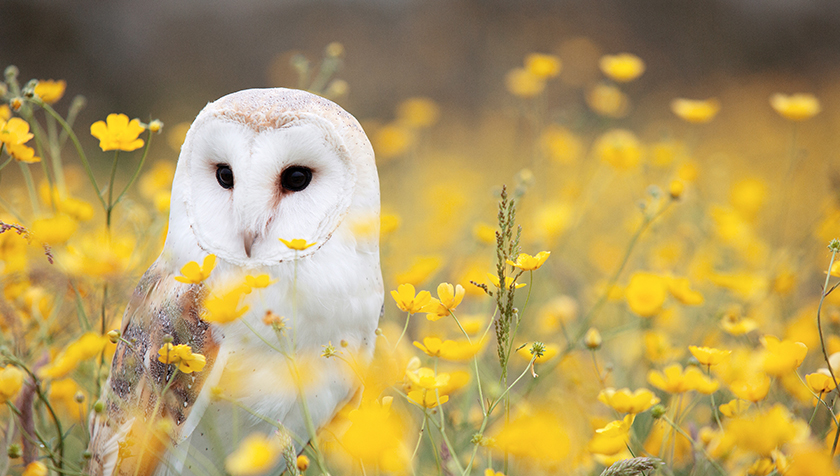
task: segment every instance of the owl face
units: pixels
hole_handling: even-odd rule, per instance
[[[314,253],[330,239],[356,201],[366,202],[364,194],[356,195],[358,171],[374,166],[368,141],[354,119],[350,125],[333,119],[351,117],[332,103],[307,93],[285,90],[249,90],[228,96],[208,105],[199,115],[187,135],[178,164],[175,181],[183,190],[183,209],[197,242],[203,250],[231,263],[246,266],[266,265]],[[330,105],[338,111],[334,117],[317,110],[311,112],[288,100],[275,102],[258,97],[276,98],[278,94],[300,96],[311,102],[310,109]],[[318,245],[296,253],[277,239],[303,238]],[[378,183],[375,203],[378,209]],[[361,137],[364,144],[355,143]]]

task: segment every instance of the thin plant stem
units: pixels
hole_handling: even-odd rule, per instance
[[[113,202],[111,206],[114,206],[120,202],[124,197],[124,196],[138,178],[140,173],[142,170],[148,154],[150,147],[152,139],[152,134],[150,130],[146,142],[146,146],[143,154],[140,161],[131,178],[127,184]]]
[[[114,205],[112,197],[113,197],[113,189],[116,173],[119,157],[119,150],[116,150],[114,156],[108,186],[108,190],[106,214],[106,227],[110,235],[111,216],[113,209]]]
[[[408,311],[404,327],[399,337],[395,343],[393,348],[395,351],[397,347],[404,336],[407,330],[408,324],[409,326],[409,321],[412,314],[413,313],[409,312]]]
[[[662,417],[674,430],[691,442],[693,448],[698,448],[700,451],[709,462],[721,475],[726,476],[728,473],[711,457],[703,446],[698,444],[692,437],[676,424],[665,413]]]
[[[20,167],[25,180],[33,212],[37,216],[41,214],[41,212],[34,183],[31,173],[25,163],[19,162]]]

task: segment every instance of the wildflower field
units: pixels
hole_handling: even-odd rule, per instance
[[[837,377],[840,366],[840,291],[840,182],[834,135],[840,114],[829,109],[840,89],[824,90],[826,97],[778,88],[771,80],[757,81],[715,97],[685,98],[666,89],[668,107],[657,109],[638,99],[646,58],[621,51],[591,59],[601,79],[557,95],[560,76],[574,73],[558,55],[522,51],[522,61],[501,77],[483,78],[504,88],[503,107],[478,111],[470,122],[429,97],[406,97],[385,117],[358,117],[375,148],[382,194],[381,223],[356,223],[357,234],[379,233],[386,300],[372,363],[362,365],[340,342],[324,342],[320,358],[341,360],[365,390],[297,456],[289,442],[305,435],[289,435],[280,424],[273,434],[246,434],[226,446],[219,465],[209,465],[207,474],[268,475],[284,459],[287,474],[528,475],[533,474],[838,475]],[[131,343],[117,329],[135,284],[160,252],[167,229],[170,191],[178,152],[189,124],[135,119],[117,111],[89,125],[76,120],[85,100],[66,96],[63,80],[34,79],[10,65],[0,86],[0,396],[0,475],[88,474],[89,418],[105,409],[99,398],[117,342]],[[351,85],[339,79],[345,47],[331,42],[320,58],[292,58],[301,86],[341,103]],[[249,300],[270,292],[273,282],[263,275],[245,277],[246,292],[207,301],[205,318],[219,327],[243,317]],[[157,360],[188,376],[202,373],[205,357],[171,341],[161,348]],[[127,439],[120,450],[129,453],[170,444],[167,428],[155,425],[146,439]],[[214,258],[186,264],[177,280],[200,285],[214,269]],[[256,334],[282,338],[286,319],[269,312]],[[229,388],[218,387],[212,395],[238,405]],[[256,411],[240,405],[242,418],[260,418]],[[309,244],[290,239],[285,245],[302,251]]]

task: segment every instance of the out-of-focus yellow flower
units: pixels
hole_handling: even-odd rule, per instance
[[[643,153],[643,149],[641,144],[635,135],[630,131],[622,129],[614,129],[606,132],[597,139],[594,145],[594,150],[597,157],[604,162],[619,170],[628,170],[634,168],[640,163]]]
[[[788,340],[781,340],[774,336],[767,335],[762,338],[762,343],[765,347],[764,358],[764,371],[769,375],[781,377],[799,367],[804,360],[807,353],[807,346],[800,342],[796,342]]]
[[[635,415],[629,414],[621,420],[612,421],[602,428],[595,430],[595,434],[592,439],[588,442],[586,449],[591,453],[609,455],[615,454],[623,450],[629,442],[629,434]]]
[[[281,446],[279,439],[258,433],[254,433],[245,438],[234,452],[227,456],[225,460],[225,468],[227,472],[233,476],[249,476],[262,474],[273,468],[279,459],[283,449]]]
[[[548,242],[556,238],[566,231],[572,223],[574,211],[570,203],[563,201],[549,201],[539,205],[535,211],[534,216],[533,229],[539,234],[540,238]]]
[[[695,100],[678,98],[671,101],[671,108],[672,112],[685,121],[692,123],[706,123],[711,121],[720,110],[720,104],[718,100],[713,98],[705,100]]]
[[[395,276],[396,282],[401,284],[408,283],[417,286],[427,280],[433,273],[439,269],[442,264],[442,259],[437,256],[421,256],[414,259],[409,269]]]
[[[726,313],[721,321],[721,325],[725,331],[731,335],[736,336],[743,335],[752,331],[758,329],[758,323],[754,319],[748,318],[743,318],[735,313]]]
[[[599,62],[599,66],[601,70],[605,75],[614,80],[620,82],[629,82],[639,77],[645,70],[645,65],[642,59],[632,54],[626,53],[622,53],[617,55],[606,55],[600,58]]]
[[[67,246],[67,255],[63,256],[61,261],[70,273],[77,276],[94,277],[109,277],[122,276],[137,259],[136,238],[132,235],[116,233],[112,231],[109,235],[105,229],[98,232],[81,235],[76,241],[69,242]]]
[[[635,414],[640,413],[648,409],[661,401],[651,391],[645,388],[638,389],[632,393],[627,387],[619,390],[610,387],[601,391],[598,396],[598,400],[612,408],[619,413],[626,413]]]
[[[28,464],[25,468],[21,476],[48,476],[49,472],[47,466],[43,462],[35,461]]]
[[[379,403],[375,401],[369,402],[364,401],[360,407],[351,411],[348,415],[351,425],[341,439],[341,446],[353,459],[361,461],[366,467],[379,467],[381,471],[394,472],[401,471],[406,465],[408,459],[404,442],[407,432],[400,418],[390,410],[390,396],[388,402]]]
[[[557,56],[539,53],[531,53],[526,56],[524,63],[527,70],[533,75],[539,78],[546,79],[554,77],[560,73],[562,66],[562,62]]]
[[[12,115],[11,109],[7,104],[4,104],[0,105],[0,122],[6,121],[10,119]]]
[[[289,248],[293,250],[302,251],[318,244],[314,242],[310,243],[305,240],[306,239],[297,238],[290,240],[286,240],[282,238],[279,238],[279,242],[280,241]]]
[[[585,98],[588,106],[596,113],[603,116],[615,118],[620,118],[626,116],[629,110],[629,98],[615,85],[603,83],[599,83],[587,91]]]
[[[190,122],[182,122],[170,127],[167,127],[168,131],[166,135],[166,141],[170,148],[176,152],[180,151],[181,147],[185,140],[186,136],[191,124]]]
[[[436,124],[440,116],[440,107],[432,100],[428,98],[418,97],[407,99],[400,103],[397,109],[397,120],[402,124],[413,129],[424,129],[432,126]]]
[[[553,298],[545,303],[539,310],[538,315],[540,330],[545,333],[552,333],[560,329],[561,325],[568,323],[576,318],[579,310],[579,306],[576,300],[569,296],[564,295]]]
[[[85,394],[74,380],[70,378],[55,380],[50,383],[48,398],[58,410],[67,414],[75,421],[84,417],[84,405],[76,400],[76,395],[79,394],[83,396]]]
[[[495,446],[515,457],[534,463],[541,463],[547,465],[558,464],[569,454],[570,439],[564,428],[563,422],[556,413],[540,409],[529,414],[524,414],[513,419],[503,427],[501,431],[495,436]]]
[[[74,235],[78,228],[78,223],[69,216],[63,214],[59,214],[49,218],[40,218],[33,221],[30,230],[32,234],[38,241],[52,245],[57,245],[65,243]]]
[[[190,261],[181,268],[181,276],[177,276],[173,279],[180,282],[190,284],[198,284],[209,278],[210,275],[215,266],[216,261],[216,257],[214,254],[210,254],[205,257],[201,266],[200,267],[196,261]]]
[[[678,364],[672,364],[661,371],[651,370],[648,374],[648,382],[652,385],[669,393],[679,394],[691,390],[695,390],[701,393],[706,394],[714,393],[719,386],[718,382],[707,377],[697,367],[690,367],[683,371],[682,367]]]
[[[486,468],[484,472],[484,476],[505,476],[505,474],[501,472],[497,472],[490,468]]]
[[[7,121],[0,121],[0,143],[10,146],[20,145],[29,141],[34,135],[29,130],[29,123],[22,119],[14,116]]]
[[[678,432],[667,422],[662,419],[655,421],[644,443],[644,449],[647,454],[655,455],[664,454],[673,454],[673,460],[675,465],[683,465],[688,461],[692,454],[692,442],[682,434]],[[687,434],[689,434],[688,428],[683,427],[682,430]]]
[[[534,97],[542,92],[545,88],[545,80],[525,68],[516,68],[509,71],[505,77],[505,84],[508,91],[515,96],[526,98]]]
[[[719,407],[720,412],[725,416],[731,418],[736,417],[740,415],[747,410],[750,406],[750,402],[739,399],[733,399],[725,404],[721,404]]]
[[[660,331],[647,331],[644,335],[644,343],[645,355],[652,363],[660,363],[672,360],[680,357],[681,353],[680,349],[674,348],[667,333]]]
[[[421,389],[432,390],[441,388],[449,383],[450,375],[444,372],[437,374],[432,368],[422,367],[415,370],[406,372],[406,376],[411,383],[411,388],[414,389],[420,388]]]
[[[138,184],[138,188],[142,196],[148,200],[153,200],[156,194],[162,191],[169,191],[174,178],[175,166],[174,162],[161,160],[154,163],[150,169],[141,176]]]
[[[398,290],[392,290],[391,294],[400,310],[413,314],[420,312],[424,307],[428,305],[431,300],[431,294],[427,291],[421,291],[415,295],[415,288],[412,284],[406,283],[398,286]]]
[[[769,391],[771,381],[767,375],[761,374],[756,374],[733,382],[729,385],[730,389],[735,396],[742,400],[756,403],[764,399]]]
[[[213,293],[207,299],[205,303],[205,314],[201,317],[210,322],[214,322],[223,324],[231,322],[239,318],[249,310],[249,305],[240,306],[244,294],[247,289],[243,286],[237,286],[230,289],[221,291],[219,294]]]
[[[450,399],[448,395],[437,395],[441,392],[436,392],[433,390],[419,389],[408,392],[407,396],[409,400],[422,407],[429,408],[434,408],[446,402]]]
[[[723,350],[707,347],[700,347],[692,345],[688,347],[691,353],[701,364],[709,366],[716,365],[728,359],[731,353],[731,350]]]
[[[660,312],[668,294],[668,282],[662,277],[651,273],[643,272],[635,272],[631,278],[625,290],[625,295],[628,305],[633,312],[642,317],[652,317]]]
[[[485,340],[480,341],[475,343],[471,343],[465,339],[453,340],[442,340],[436,337],[425,337],[422,344],[415,341],[414,345],[430,356],[435,357],[439,357],[445,360],[461,362],[472,359],[477,353],[483,349]]]
[[[685,186],[683,182],[679,180],[672,180],[669,185],[669,195],[673,200],[677,200],[681,198],[685,190]]]
[[[806,381],[811,390],[815,393],[821,394],[829,392],[837,387],[831,375],[825,373],[817,372],[806,375]]]
[[[514,267],[519,268],[525,271],[531,271],[539,269],[544,263],[550,255],[551,251],[542,251],[533,256],[524,253],[520,253],[515,262],[510,260],[505,261],[510,265]]]
[[[568,129],[557,124],[552,123],[545,128],[542,132],[539,139],[540,145],[544,153],[550,158],[560,164],[573,164],[581,155],[583,150],[583,146],[579,138]]]
[[[559,354],[560,348],[558,344],[545,344],[542,355],[537,357],[534,362],[536,364],[544,363]],[[526,361],[530,361],[533,356],[530,351],[531,345],[527,345],[517,350],[517,354]]]
[[[459,284],[453,285],[449,283],[440,283],[437,289],[438,299],[432,298],[430,302],[422,310],[427,313],[427,319],[434,321],[451,314],[463,300],[465,293],[465,289]]]
[[[16,367],[10,365],[2,368],[0,371],[0,404],[13,399],[17,394],[21,388],[23,383],[23,373]]]
[[[770,97],[770,103],[774,110],[784,118],[794,121],[803,121],[809,119],[817,114],[821,111],[821,106],[819,100],[812,94],[799,93],[788,96],[780,93],[777,93]]]
[[[178,364],[178,370],[184,373],[200,372],[206,365],[206,359],[204,355],[193,353],[190,346],[183,344],[174,345],[171,343],[166,343],[159,351],[158,361],[167,364]]]
[[[671,278],[667,280],[668,290],[672,296],[685,305],[698,305],[703,304],[704,300],[703,296],[700,292],[691,289],[690,283],[687,278]]]
[[[476,223],[473,229],[473,234],[479,242],[490,245],[494,245],[496,242],[496,229],[492,226],[485,223]]]
[[[413,131],[407,127],[400,124],[387,124],[377,129],[373,134],[372,141],[377,157],[381,160],[388,160],[403,155],[414,144],[416,139]]]
[[[253,276],[249,275],[245,277],[245,285],[250,289],[259,289],[266,288],[278,280],[272,280],[268,274],[262,274],[257,276]]]
[[[66,89],[66,80],[39,80],[34,89],[34,93],[46,103],[51,105],[61,99]]]
[[[44,179],[39,186],[38,190],[40,198],[47,204],[51,204],[55,207],[57,212],[67,215],[77,221],[87,221],[93,218],[94,214],[94,210],[91,204],[83,200],[67,195],[62,196],[56,186],[51,188],[48,182]]]
[[[93,136],[100,140],[100,148],[104,151],[114,150],[127,151],[132,151],[144,146],[144,141],[138,138],[141,133],[145,130],[138,119],[129,120],[125,114],[120,114],[112,113],[107,116],[106,121],[98,121],[91,125],[90,131]]]
[[[103,336],[93,332],[87,332],[70,344],[61,352],[56,357],[51,363],[38,370],[39,377],[46,378],[59,379],[67,376],[77,367],[80,362],[94,357],[100,354],[110,342],[107,336]]]
[[[743,217],[748,220],[753,220],[765,203],[768,191],[768,186],[763,180],[756,178],[748,178],[739,181],[734,184],[730,193],[730,202],[735,209]]]
[[[309,458],[305,455],[299,455],[297,458],[296,462],[296,466],[298,470],[302,472],[307,470],[309,468],[310,462]]]
[[[795,439],[799,431],[795,420],[786,407],[780,404],[775,404],[769,411],[761,412],[754,412],[729,420],[725,427],[725,433],[734,440],[735,445],[743,450],[750,451],[762,456],[770,456],[772,451]]]
[[[783,455],[778,455],[785,459],[784,464],[780,466],[780,458],[774,455],[775,464],[778,474],[782,474],[786,476],[811,476],[834,475],[838,474],[838,468],[834,461],[830,449],[834,436],[829,432],[832,442],[829,446],[829,449],[810,443],[792,445],[789,463]]]

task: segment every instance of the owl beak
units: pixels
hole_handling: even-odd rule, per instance
[[[255,232],[251,231],[246,231],[244,234],[244,249],[246,254],[250,259],[253,244],[259,235]]]

